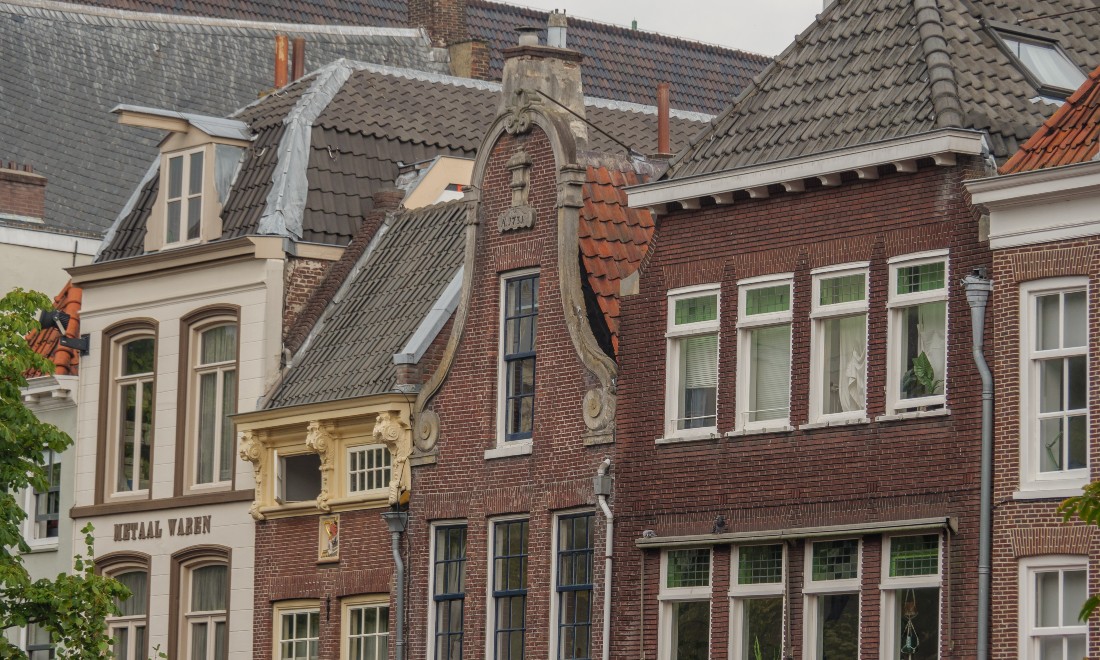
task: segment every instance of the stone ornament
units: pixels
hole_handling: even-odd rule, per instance
[[[511,156],[506,166],[511,173],[510,187],[512,196],[511,207],[503,212],[498,219],[498,227],[500,232],[522,229],[533,227],[535,220],[535,209],[527,204],[530,184],[530,170],[532,166],[532,161],[530,157],[523,149],[519,149]]]
[[[265,516],[259,511],[263,490],[263,469],[264,465],[263,454],[263,444],[257,433],[251,430],[238,432],[239,455],[242,460],[253,464],[255,487],[255,496],[249,510],[250,515],[256,520],[264,520]]]
[[[305,445],[318,454],[321,460],[319,468],[321,475],[321,489],[316,501],[318,509],[327,512],[331,511],[330,498],[330,480],[334,467],[331,453],[335,442],[334,426],[330,423],[322,422],[314,420],[308,423]]]
[[[510,135],[526,134],[532,126],[532,110],[541,104],[541,100],[537,94],[525,89],[517,89],[508,103],[505,111],[507,115],[504,126],[505,131]]]
[[[397,504],[400,496],[402,479],[406,471],[409,458],[412,448],[412,442],[408,432],[409,428],[400,418],[400,414],[395,412],[382,412],[377,415],[376,422],[373,433],[375,440],[386,445],[393,459],[391,467],[391,478],[389,486],[388,502],[392,505]]]
[[[440,427],[440,420],[438,414],[431,410],[422,410],[416,415],[415,430],[413,441],[417,450],[422,454],[427,454],[432,452],[435,448],[438,439]]]

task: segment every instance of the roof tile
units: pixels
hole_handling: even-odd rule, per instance
[[[1000,168],[1002,175],[1084,162],[1096,158],[1100,150],[1100,67],[1092,71],[1088,78],[1076,92],[1021,146],[1020,150]]]

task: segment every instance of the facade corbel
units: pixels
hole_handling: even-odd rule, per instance
[[[331,480],[334,467],[332,453],[336,443],[335,425],[329,422],[315,420],[308,423],[305,441],[305,445],[320,456],[321,489],[316,500],[317,506],[320,510],[327,512],[332,511],[329,503]]]

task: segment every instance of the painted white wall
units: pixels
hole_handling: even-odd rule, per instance
[[[16,287],[36,290],[53,297],[61,290],[70,277],[64,269],[77,265],[83,265],[91,263],[100,241],[42,231],[0,226],[0,295]]]

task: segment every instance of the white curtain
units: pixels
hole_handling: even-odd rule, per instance
[[[866,315],[862,314],[839,319],[839,398],[842,411],[847,412],[861,410],[865,407],[866,393],[866,370],[865,366],[866,354]]]
[[[225,599],[227,587],[227,567],[223,565],[208,565],[192,570],[191,595],[191,612],[213,612],[225,610]]]
[[[946,352],[945,334],[946,330],[946,302],[934,302],[920,305],[918,309],[918,355],[923,351],[933,368],[935,378],[940,381],[944,375]]]
[[[751,356],[749,367],[750,371],[749,396],[747,421],[751,422],[775,419],[783,419],[789,416],[791,325],[781,325],[751,330],[750,346]]]

